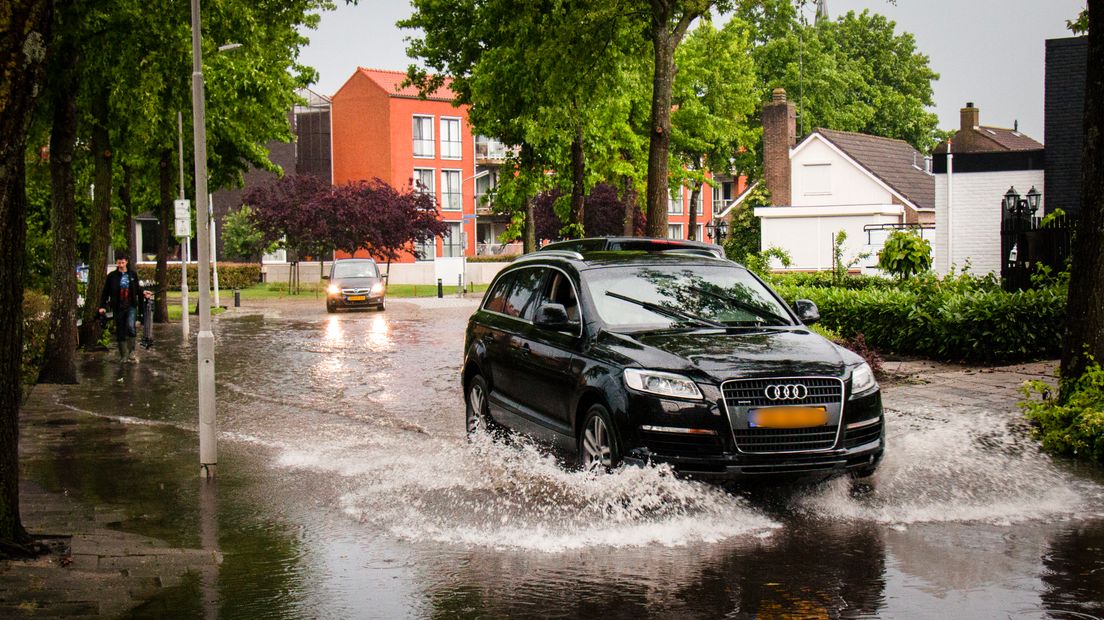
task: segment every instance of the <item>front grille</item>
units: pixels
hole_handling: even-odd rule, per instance
[[[843,392],[843,383],[839,379],[827,378],[768,378],[764,379],[739,380],[726,382],[721,386],[726,405],[731,410],[737,407],[756,407],[777,405],[836,404],[841,403]],[[769,385],[803,385],[809,393],[802,399],[793,399],[771,400],[766,397],[765,390]]]
[[[734,430],[735,441],[740,450],[749,453],[768,453],[822,450],[830,449],[835,443],[837,432],[837,425],[810,428],[790,429],[776,429],[758,428],[738,429]]]
[[[641,431],[641,437],[646,447],[652,452],[661,455],[710,456],[722,454],[722,447],[719,438],[715,435],[696,435],[672,433]]]
[[[347,295],[366,295],[370,293],[370,288],[356,288],[354,289],[342,289],[342,294]]]
[[[845,431],[844,446],[847,448],[852,448],[879,440],[882,430],[882,423],[880,419],[877,423],[862,427]]]

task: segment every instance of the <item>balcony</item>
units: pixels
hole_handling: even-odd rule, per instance
[[[497,140],[481,136],[475,136],[475,158],[477,164],[494,163],[501,163],[505,160],[508,150],[506,146],[501,142]]]

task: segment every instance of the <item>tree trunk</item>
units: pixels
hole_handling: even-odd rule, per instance
[[[138,257],[137,250],[137,235],[135,230],[132,188],[133,184],[133,170],[129,164],[122,164],[123,176],[123,182],[119,191],[120,201],[124,208],[124,216],[125,236],[127,247],[127,254],[128,262],[137,270]]]
[[[646,235],[653,237],[666,237],[667,231],[668,172],[671,119],[672,88],[677,70],[675,63],[675,51],[692,21],[709,10],[713,2],[703,2],[703,6],[676,16],[676,3],[669,0],[651,0],[652,15],[651,36],[653,45],[654,65],[646,199],[647,219]]]
[[[76,361],[77,335],[76,236],[76,208],[73,163],[78,124],[77,97],[79,82],[76,66],[79,52],[73,44],[65,44],[52,51],[51,72],[55,81],[52,85],[53,113],[50,138],[51,212],[51,230],[53,239],[52,276],[50,295],[51,307],[44,362],[38,378],[39,383],[77,384]],[[95,304],[99,296],[86,293],[86,304]]]
[[[702,185],[699,183],[692,183],[691,188],[689,210],[688,232],[687,239],[692,240],[699,240],[696,233],[697,223],[697,214],[696,203],[702,191]]]
[[[1082,171],[1082,204],[1074,246],[1067,304],[1067,331],[1061,363],[1061,399],[1066,400],[1074,383],[1083,373],[1092,358],[1104,364],[1104,164],[1101,160],[1104,156],[1104,0],[1089,0],[1088,5],[1089,16],[1087,73],[1086,77]]]
[[[25,545],[30,540],[21,522],[19,510],[18,423],[22,395],[21,366],[23,347],[23,319],[22,306],[24,279],[26,208],[25,175],[25,153],[27,134],[44,68],[46,47],[49,41],[53,3],[48,0],[5,0],[5,8],[0,11],[0,313],[4,318],[0,322],[0,543],[10,552],[12,545]]]
[[[155,299],[154,323],[168,323],[168,268],[167,264],[169,249],[170,223],[174,219],[173,194],[173,153],[169,148],[160,151],[159,168],[158,234],[157,257],[155,276],[157,283]],[[184,264],[184,252],[181,248],[181,263]],[[182,277],[186,277],[186,265],[182,270]]]
[[[93,95],[91,104],[92,122],[90,147],[92,151],[94,164],[94,188],[89,245],[89,263],[88,299],[83,309],[80,336],[81,344],[87,349],[97,347],[101,331],[96,315],[107,273],[108,251],[111,241],[112,156],[109,132],[109,93],[102,85]]]
[[[584,223],[585,185],[585,169],[584,136],[583,128],[581,124],[576,129],[576,134],[571,146],[572,186],[570,224],[574,225],[569,234],[569,238],[582,237],[585,233]]]

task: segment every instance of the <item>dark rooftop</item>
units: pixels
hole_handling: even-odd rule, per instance
[[[933,209],[935,201],[935,178],[926,171],[924,155],[905,141],[871,135],[818,128],[817,132],[918,208],[923,209]]]

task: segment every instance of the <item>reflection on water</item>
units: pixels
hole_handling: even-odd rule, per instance
[[[888,413],[888,454],[871,493],[855,495],[846,480],[780,494],[744,496],[674,476],[665,468],[627,468],[605,477],[570,470],[526,440],[465,442],[458,374],[466,312],[402,312],[397,303],[385,313],[355,313],[286,319],[220,318],[217,336],[220,455],[217,544],[227,558],[218,573],[217,607],[226,617],[497,616],[840,617],[984,617],[1009,613],[1036,617],[1051,609],[1103,614],[1101,484],[1054,464],[997,414],[930,408]],[[138,368],[112,365],[92,356],[82,367],[85,383],[68,389],[67,405],[112,416],[95,419],[94,442],[73,442],[67,449],[32,460],[33,475],[56,488],[78,489],[91,502],[127,500],[117,526],[192,546],[211,544],[210,523],[202,520],[194,483],[195,353],[173,339],[173,328]],[[121,371],[138,388],[120,395],[113,384]],[[177,480],[179,488],[147,488],[150,481]],[[94,464],[110,453],[112,476]]]

